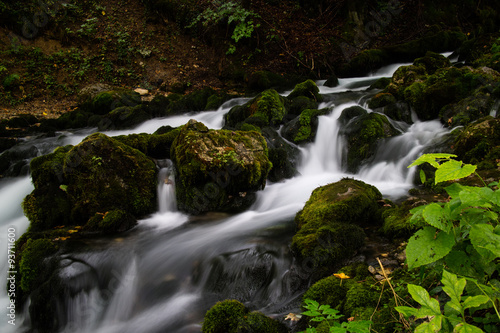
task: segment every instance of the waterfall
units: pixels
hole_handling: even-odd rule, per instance
[[[406,168],[426,148],[448,132],[438,121],[421,122],[416,119],[412,125],[398,126],[402,134],[382,141],[371,162],[363,165],[356,174],[348,174],[342,165],[346,144],[340,132],[339,117],[346,108],[362,104],[375,92],[367,91],[368,86],[380,77],[391,76],[398,64],[381,69],[368,77],[340,79],[340,85],[330,89],[317,82],[326,101],[318,107],[328,109],[328,114],[318,117],[318,129],[314,142],[300,147],[301,155],[296,177],[275,183],[268,183],[264,190],[258,192],[256,202],[246,211],[237,215],[211,214],[201,217],[191,217],[177,210],[172,161],[158,161],[160,168],[158,178],[158,212],[138,221],[138,227],[125,235],[114,238],[90,240],[78,251],[65,258],[60,274],[68,289],[62,316],[68,321],[63,333],[77,333],[198,332],[205,313],[215,302],[228,298],[238,299],[253,310],[259,310],[268,315],[279,316],[296,311],[303,291],[299,287],[300,278],[293,270],[293,259],[288,247],[294,231],[293,219],[296,213],[302,208],[314,189],[345,177],[352,177],[376,186],[385,197],[402,198],[413,185],[414,170]],[[29,224],[20,207],[22,200],[33,188],[28,177],[0,181],[1,247],[5,246],[9,227],[15,227],[18,239]],[[195,119],[214,129],[222,128],[224,115],[235,105],[244,104],[249,98],[237,98],[227,102],[217,110],[149,120],[134,129],[106,132],[110,136],[137,133],[152,133],[162,126],[177,126],[185,124],[190,119]],[[52,147],[78,143],[93,130],[86,129],[52,139]],[[28,321],[21,327],[23,316],[19,315],[19,325],[15,327],[0,322],[1,332],[23,332],[30,329]],[[5,309],[8,299],[4,288],[0,288],[0,305]],[[6,256],[1,256],[0,261],[3,276],[7,274]]]
[[[158,177],[158,205],[160,213],[173,212],[177,211],[177,204],[175,194],[175,181],[173,169],[174,167],[172,161],[169,160],[166,162],[167,166],[160,169]]]

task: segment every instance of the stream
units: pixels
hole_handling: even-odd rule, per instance
[[[300,147],[301,159],[298,164],[299,174],[291,179],[276,183],[268,183],[251,208],[240,214],[232,215],[213,213],[193,218],[176,210],[171,161],[158,161],[162,167],[159,173],[158,198],[158,212],[140,221],[137,227],[119,236],[70,241],[72,251],[63,255],[63,268],[61,275],[68,291],[54,315],[67,324],[61,332],[76,333],[200,332],[204,313],[219,300],[238,299],[251,310],[258,310],[271,317],[282,318],[290,312],[298,312],[302,293],[306,285],[289,251],[289,245],[294,232],[293,216],[301,209],[315,188],[350,176],[376,186],[386,198],[397,200],[404,197],[413,186],[414,170],[406,167],[427,148],[449,132],[437,120],[422,122],[414,118],[413,124],[396,124],[403,134],[384,141],[371,164],[363,166],[357,174],[348,174],[343,169],[341,161],[346,148],[339,130],[338,118],[345,108],[356,105],[367,108],[366,101],[377,91],[367,91],[368,86],[379,78],[391,76],[400,64],[385,67],[367,77],[342,79],[336,88],[327,88],[322,80],[317,82],[325,101],[318,107],[331,109],[328,115],[320,116],[315,142]],[[29,176],[16,178],[0,180],[0,276],[8,276],[7,250],[10,234],[14,233],[17,240],[30,225],[19,204],[34,189]],[[238,98],[227,102],[218,110],[150,120],[131,130],[104,132],[110,136],[135,133],[152,133],[161,126],[169,125],[173,127],[183,125],[190,119],[195,119],[214,129],[223,127],[223,116],[235,105],[245,104],[250,98]],[[87,129],[62,133],[57,138],[29,139],[22,144],[37,147],[39,155],[48,153],[58,146],[78,143],[95,130]],[[4,281],[0,290],[1,332],[25,332],[30,326],[29,315],[16,314],[15,326],[8,323],[9,303]]]

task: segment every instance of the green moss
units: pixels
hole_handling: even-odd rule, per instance
[[[159,159],[163,159],[170,158],[170,150],[173,143],[180,131],[180,128],[172,128],[169,130],[162,134],[145,134],[147,133],[125,135],[114,137],[114,139],[123,143],[140,151],[148,156]]]
[[[377,300],[378,302],[380,292],[374,289],[368,285],[364,283],[352,283],[349,289],[346,294],[346,299],[344,305],[343,314],[349,317],[354,315],[353,311],[357,308],[362,307],[373,307],[377,306]]]
[[[314,99],[304,96],[299,96],[290,100],[289,113],[290,114],[296,115],[300,115],[301,112],[307,109],[316,109],[318,104]]]
[[[319,89],[314,81],[310,80],[307,80],[307,81],[297,84],[293,90],[287,97],[289,100],[293,100],[295,98],[300,96],[304,96],[312,99],[316,101],[317,102],[321,102],[323,99],[321,95],[319,93]]]
[[[455,152],[458,156],[459,159],[467,163],[477,164],[483,161],[490,151],[494,151],[496,147],[500,146],[500,122],[498,119],[488,116],[477,121],[469,125],[459,134],[454,143]],[[491,162],[496,166],[496,161],[492,160]],[[495,156],[491,154],[490,158],[495,158]]]
[[[98,94],[91,100],[83,102],[81,106],[84,110],[94,114],[104,115],[115,109],[119,107],[128,106],[135,106],[141,103],[141,99],[139,94],[135,92],[127,90],[114,90],[110,91],[105,91]]]
[[[318,281],[309,288],[304,294],[302,300],[309,299],[316,301],[320,304],[330,305],[331,307],[340,311],[343,307],[345,300],[347,289],[345,285],[341,285],[340,281],[341,280],[333,276],[329,276]]]
[[[114,210],[101,214],[98,213],[91,217],[85,227],[85,231],[98,231],[104,233],[115,233],[125,231],[133,227],[136,223],[136,219],[129,213],[123,210]]]
[[[57,248],[51,240],[47,239],[35,239],[37,240],[28,239],[22,250],[19,266],[21,277],[20,286],[23,291],[28,294],[36,287],[35,283],[40,275],[44,260],[49,256],[53,254],[57,251]]]
[[[297,130],[296,134],[293,139],[293,142],[300,143],[313,140],[315,136],[317,127],[317,117],[320,115],[324,115],[327,111],[324,109],[320,110],[310,109],[306,109],[300,114],[299,119],[299,124],[300,126]]]
[[[234,333],[239,332],[242,328],[246,327],[245,317],[248,313],[248,311],[243,304],[235,300],[226,300],[221,302],[216,303],[205,315],[202,327],[202,332],[207,333]]]
[[[288,331],[285,325],[275,320],[274,320],[259,312],[253,311],[255,312],[250,312],[246,318],[246,322],[248,327],[249,328],[247,332],[272,333],[284,333],[288,332]]]

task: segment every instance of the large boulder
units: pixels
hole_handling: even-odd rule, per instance
[[[457,155],[459,159],[467,163],[478,164],[480,169],[495,169],[498,165],[498,159],[500,159],[500,119],[489,116],[472,123],[463,129],[457,137],[453,145],[455,154]]]
[[[89,220],[93,218],[92,231],[100,232],[100,223],[94,219],[96,215],[103,220],[107,212],[117,210],[122,211],[135,218],[140,218],[154,211],[156,203],[156,165],[152,160],[139,151],[101,133],[91,135],[75,146],[69,146],[58,148],[53,153],[33,159],[31,163],[32,178],[35,189],[25,198],[23,206],[26,214],[31,223],[30,231],[39,231],[49,229],[61,225],[79,225],[85,227]],[[130,218],[122,220],[126,225],[114,222],[115,231],[121,231],[131,227]],[[105,233],[113,232],[108,220],[105,224]]]
[[[378,202],[382,197],[377,188],[360,181],[346,178],[334,183],[315,189],[302,210],[297,213],[295,220],[297,227],[297,231],[292,240],[291,248],[297,258],[317,277],[322,277],[329,274],[344,261],[352,256],[364,243],[365,234],[361,226],[373,225],[380,222]]]
[[[272,166],[268,158],[267,146],[265,140],[259,132],[252,131],[210,130],[203,124],[191,119],[181,130],[172,146],[171,156],[176,166],[177,177],[176,188],[176,193],[179,209],[194,214],[210,211],[240,211],[248,207],[254,201],[254,193],[264,187],[268,173]]]
[[[384,139],[392,137],[401,134],[398,130],[393,127],[386,116],[376,113],[367,113],[352,119],[346,126],[341,129],[340,133],[345,135],[347,143],[347,154],[346,158],[347,170],[350,172],[356,172],[359,168],[361,164],[373,157],[380,142]]]

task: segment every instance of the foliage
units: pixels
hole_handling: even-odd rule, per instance
[[[259,24],[254,23],[253,19],[259,16],[252,11],[244,8],[241,4],[232,1],[226,2],[215,0],[211,2],[212,7],[207,8],[193,20],[187,28],[191,28],[194,27],[201,22],[204,27],[215,26],[224,20],[230,27],[232,23],[236,24],[234,27],[231,38],[236,44],[243,38],[250,38],[255,28],[259,27]],[[236,47],[231,43],[227,52],[227,54],[231,54],[236,51]]]
[[[467,282],[465,278],[459,278],[454,274],[444,270],[443,277],[441,281],[443,285],[442,289],[448,295],[450,299],[444,307],[444,315],[441,311],[440,305],[438,300],[430,297],[428,292],[424,288],[409,283],[408,288],[411,295],[421,306],[419,309],[403,306],[396,307],[396,310],[407,317],[414,316],[419,319],[431,317],[431,321],[426,321],[419,325],[415,330],[416,333],[423,332],[431,332],[444,331],[449,324],[454,327],[453,332],[467,332],[474,333],[483,331],[479,328],[466,322],[466,317],[465,310],[472,308],[476,308],[492,300],[484,295],[462,297]]]
[[[464,311],[488,303],[485,309],[493,307],[499,319],[498,302],[500,298],[499,289],[500,284],[496,277],[498,273],[500,252],[500,227],[499,223],[500,201],[500,192],[496,182],[480,187],[465,186],[454,181],[444,189],[450,197],[447,202],[436,202],[415,208],[410,211],[413,215],[411,221],[423,223],[427,226],[418,231],[410,238],[406,249],[408,269],[429,267],[443,265],[448,269],[443,274],[443,290],[451,299],[445,308],[445,316],[441,316],[437,300],[429,300],[420,289],[410,285],[409,290],[415,300],[424,306],[422,311],[403,309],[403,313],[421,318],[425,316],[435,316],[434,320],[419,327],[418,332],[433,331],[441,328],[445,319],[452,324],[457,332],[481,332],[479,328],[473,328],[463,320],[461,321],[450,315],[449,307],[464,318]],[[477,174],[475,165],[465,164],[453,159],[456,155],[448,154],[425,154],[411,164],[409,167],[428,163],[436,168],[435,183],[447,182]],[[466,284],[466,279],[472,284],[467,290],[468,294],[461,302],[461,296]],[[457,279],[456,275],[464,276],[466,278]],[[421,174],[422,181],[426,180],[425,175]]]
[[[338,333],[345,333],[349,332],[354,333],[368,333],[372,321],[361,320],[363,321],[349,321],[340,323],[338,320],[343,317],[338,310],[332,308],[328,305],[319,305],[319,303],[313,300],[307,299],[305,301],[305,308],[308,310],[301,314],[311,317],[310,321],[319,322],[325,322],[329,328],[329,332]],[[310,333],[317,332],[315,327],[310,327],[304,332]]]

